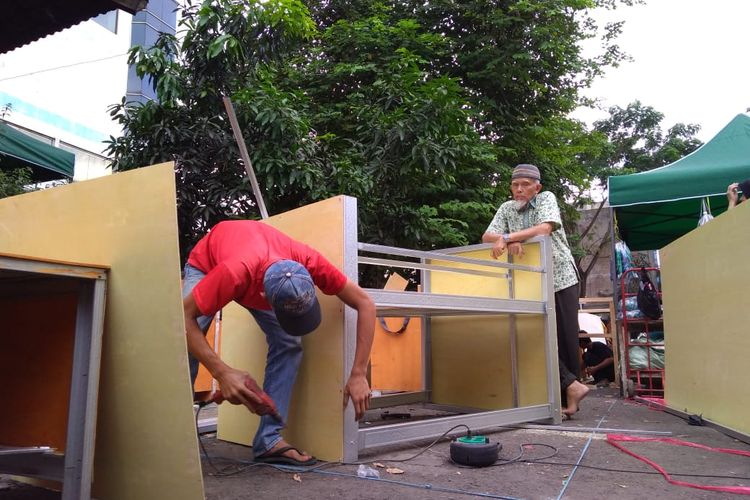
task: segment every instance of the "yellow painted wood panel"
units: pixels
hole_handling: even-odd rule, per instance
[[[94,262],[111,267],[108,284],[102,356],[95,455],[93,497],[110,499],[159,498],[203,499],[203,488],[188,372],[181,293],[173,164],[168,163],[0,200],[0,252],[74,262]]]
[[[491,409],[512,408],[510,320],[508,315],[494,316],[479,316],[435,317],[431,318],[431,328],[433,401],[437,403],[462,405]],[[519,401],[520,405],[541,404],[548,402],[546,382],[547,369],[544,354],[543,316],[539,315],[516,315],[517,346],[519,383]],[[431,292],[436,293],[501,298],[509,298],[508,279],[433,271],[431,275]],[[514,271],[514,297],[529,300],[541,300],[542,294],[540,274],[524,271]],[[533,243],[525,245],[523,257],[513,257],[516,264],[540,266],[540,245]],[[490,260],[489,250],[472,250],[455,255]],[[452,267],[486,269],[473,265],[443,261],[431,263]],[[507,261],[505,254],[499,261]]]
[[[665,343],[665,398],[668,406],[692,414],[702,414],[704,418],[746,434],[750,434],[750,384],[747,384],[747,361],[750,345],[746,316],[749,298],[746,278],[750,273],[750,260],[747,256],[747,250],[750,246],[750,203],[746,202],[677,240],[661,250]]]
[[[544,318],[540,315],[516,315],[518,367],[519,405],[525,406],[548,403],[549,399],[546,383],[547,370],[544,347]],[[556,359],[557,353],[552,357]],[[556,365],[553,369],[557,369]]]
[[[455,405],[486,409],[502,409],[512,407],[511,363],[509,333],[509,319],[507,315],[501,316],[473,316],[435,317],[431,318],[432,398],[433,403]]]
[[[337,461],[343,459],[343,410],[344,305],[337,297],[324,295],[318,291],[322,312],[322,322],[317,330],[303,338],[303,360],[293,394],[287,426],[283,434],[292,444],[325,460]],[[294,238],[311,246],[320,252],[334,265],[342,269],[344,260],[344,196],[339,196],[271,217],[266,222]],[[267,347],[264,336],[250,314],[239,305],[224,308],[221,350],[223,359],[233,366],[247,371],[260,382],[263,377]],[[242,407],[222,404],[219,410],[218,425],[218,437],[222,439],[247,445],[251,444],[259,419]]]
[[[7,403],[0,412],[0,444],[11,446],[51,446],[59,452],[65,452],[72,364],[78,294],[67,294],[0,298],[0,316],[3,320],[3,327],[0,331],[0,378],[3,382],[3,398]]]
[[[422,320],[417,317],[410,318],[405,330],[399,333],[393,333],[402,328],[404,318],[396,317],[394,318],[383,318],[386,325],[390,331],[385,331],[380,322],[376,320],[375,333],[371,357],[371,385],[373,389],[384,391],[418,391],[423,389],[422,344]]]

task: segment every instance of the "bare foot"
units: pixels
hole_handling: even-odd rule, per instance
[[[279,455],[296,461],[303,462],[310,461],[313,457],[307,454],[303,451],[300,451],[290,446],[290,444],[284,440],[281,440],[270,449],[263,453],[260,457],[267,457],[276,455],[279,449],[290,447]]]
[[[568,405],[561,410],[566,415],[570,416],[577,412],[579,408],[579,404],[589,391],[589,388],[585,385],[577,381],[575,381],[566,388],[566,393]]]

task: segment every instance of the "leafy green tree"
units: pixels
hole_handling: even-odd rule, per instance
[[[508,197],[509,168],[522,160],[539,164],[549,187],[563,200],[585,188],[596,175],[589,159],[602,157],[604,133],[588,131],[565,116],[579,101],[578,92],[598,74],[624,57],[614,43],[620,24],[605,27],[605,48],[601,58],[585,59],[578,44],[595,33],[585,9],[602,4],[632,3],[628,0],[533,0],[449,2],[417,2],[413,0],[308,0],[305,5],[298,0],[214,0],[185,6],[181,23],[184,37],[161,36],[153,48],[134,48],[129,59],[140,75],[150,77],[160,101],[141,104],[122,102],[111,107],[112,117],[124,126],[125,134],[108,142],[116,171],[172,160],[176,162],[179,219],[183,252],[214,223],[230,217],[257,217],[256,205],[223,110],[221,95],[231,95],[269,211],[276,213],[337,194],[355,195],[359,200],[360,240],[427,249],[477,242],[498,204]]]
[[[17,168],[6,170],[2,168],[2,162],[0,158],[0,198],[2,198],[22,194],[28,190],[24,188],[32,184],[31,176],[32,172],[30,168]]]
[[[678,123],[664,133],[661,124],[665,115],[653,108],[636,101],[623,108],[616,106],[609,108],[609,117],[595,123],[589,136],[600,142],[598,147],[589,149],[581,159],[592,180],[606,186],[607,176],[646,171],[672,163],[690,153],[703,144],[695,135],[700,129],[699,125]],[[595,205],[595,212],[585,225],[576,229],[576,218],[571,217],[567,226],[573,251],[581,276],[581,296],[586,295],[586,281],[599,255],[611,244],[609,231],[600,229],[603,224],[602,219],[608,213],[603,210],[607,197]],[[576,204],[580,207],[591,203],[590,197],[576,197]]]
[[[479,135],[473,124],[479,118],[457,80],[431,72],[431,61],[450,49],[444,36],[427,31],[416,19],[404,19],[394,8],[373,2],[367,9],[361,3],[356,19],[339,19],[322,31],[320,47],[311,52],[310,61],[294,76],[310,97],[313,127],[324,134],[318,136],[325,148],[332,167],[331,190],[356,195],[360,201],[360,239],[391,245],[427,248],[462,245],[475,240],[493,212],[491,178],[495,170],[495,152],[491,143]]]
[[[160,100],[142,104],[123,101],[111,107],[111,116],[123,126],[125,134],[109,140],[108,152],[114,156],[113,169],[120,171],[172,160],[176,163],[178,210],[182,254],[211,226],[223,219],[257,215],[256,206],[222,102],[225,95],[233,99],[241,126],[270,211],[279,211],[314,199],[323,176],[316,159],[317,144],[309,138],[310,127],[300,110],[304,105],[301,91],[280,89],[274,78],[285,57],[312,37],[316,29],[305,6],[297,0],[270,0],[262,3],[248,0],[217,0],[194,4],[189,2],[183,10],[180,25],[183,37],[162,34],[152,48],[134,47],[128,60],[134,64],[138,75],[150,78]]]
[[[623,108],[616,106],[609,108],[609,117],[594,123],[594,130],[606,135],[610,144],[601,160],[611,169],[607,172],[613,175],[617,174],[647,171],[673,162],[690,153],[702,145],[702,142],[694,136],[700,129],[700,125],[677,123],[664,134],[661,125],[665,115],[652,107],[643,105],[640,101],[636,101]]]

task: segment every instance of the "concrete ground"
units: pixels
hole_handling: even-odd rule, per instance
[[[614,389],[593,389],[578,415],[558,428],[504,429],[483,433],[502,445],[501,458],[514,459],[523,451],[523,460],[485,468],[460,467],[449,461],[449,442],[444,439],[415,458],[403,462],[424,449],[428,441],[381,449],[360,459],[380,473],[380,479],[361,479],[356,476],[357,465],[326,464],[306,471],[274,469],[268,466],[250,466],[232,460],[249,463],[253,455],[250,448],[216,440],[213,434],[203,435],[202,440],[211,462],[204,458],[205,495],[208,500],[253,499],[372,499],[407,498],[411,500],[479,498],[575,499],[631,498],[718,499],[737,495],[691,488],[670,484],[650,466],[617,449],[606,441],[607,432],[589,430],[593,428],[650,431],[669,434],[626,434],[632,436],[673,438],[713,447],[750,451],[750,446],[709,427],[692,426],[679,417],[618,397]],[[658,442],[622,443],[624,447],[659,464],[678,481],[717,486],[750,486],[750,457],[728,454]],[[0,499],[60,498],[49,492],[19,485],[0,476]],[[404,474],[391,474],[386,468],[400,468]],[[374,419],[385,410],[373,410],[368,418]],[[214,466],[223,473],[217,475]]]
[[[204,459],[206,498],[210,500],[249,498],[287,499],[304,498],[326,499],[332,498],[381,499],[389,498],[432,499],[484,498],[569,499],[635,498],[715,499],[726,498],[729,494],[671,485],[651,467],[619,450],[607,442],[605,432],[533,429],[506,429],[483,433],[502,445],[501,456],[506,459],[518,457],[522,445],[524,460],[542,459],[539,463],[517,462],[485,468],[458,467],[449,460],[449,441],[443,440],[413,460],[398,462],[422,451],[429,441],[380,450],[361,459],[380,472],[380,480],[358,479],[355,465],[330,465],[308,472],[281,471],[266,467],[251,467],[228,476],[216,476]],[[588,428],[619,429],[662,432],[670,435],[627,434],[654,437],[669,437],[713,447],[738,449],[750,452],[750,446],[708,427],[691,426],[683,419],[618,397],[615,389],[593,389],[578,414],[560,427],[576,429]],[[623,443],[625,447],[658,463],[677,480],[705,485],[730,486],[750,486],[750,457],[720,453],[657,442],[645,443]],[[204,442],[208,455],[250,459],[252,450],[205,437]],[[404,474],[391,474],[386,471],[390,466],[403,470]],[[241,470],[231,465],[227,472]],[[373,466],[375,462],[382,464],[384,468]]]

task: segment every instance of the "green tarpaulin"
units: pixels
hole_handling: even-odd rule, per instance
[[[721,130],[714,138],[692,153],[671,164],[649,171],[631,175],[613,176],[609,178],[609,202],[614,211],[619,234],[631,250],[653,250],[661,248],[679,237],[696,228],[701,214],[701,201],[707,197],[711,212],[715,217],[727,209],[726,191],[728,184],[750,178],[750,117],[740,114]]]
[[[32,168],[32,177],[34,181],[39,182],[68,178],[72,178],[74,171],[75,155],[35,139],[11,127],[5,123],[0,122],[0,169],[6,170],[24,166]]]

